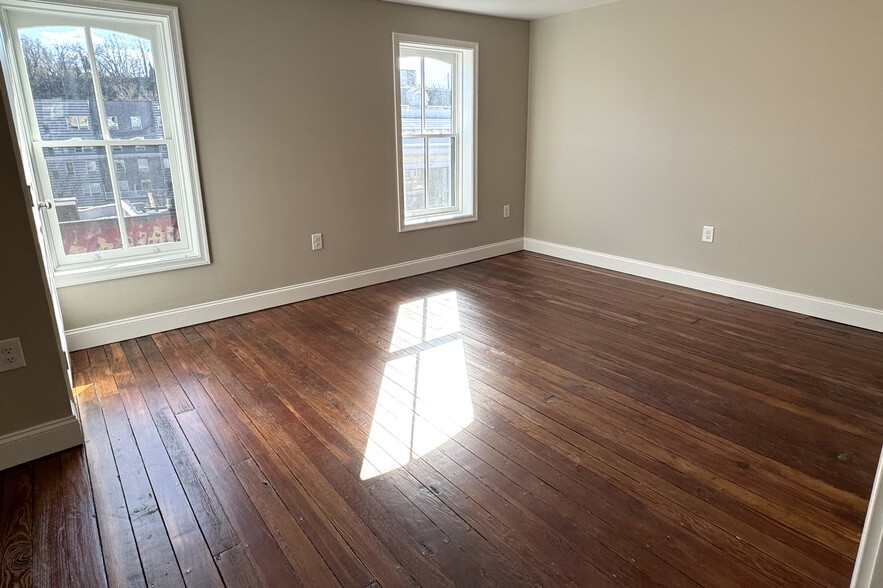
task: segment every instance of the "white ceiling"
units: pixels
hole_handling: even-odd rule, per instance
[[[528,20],[532,20],[590,7],[614,2],[619,0],[384,0],[391,2],[490,15]]]

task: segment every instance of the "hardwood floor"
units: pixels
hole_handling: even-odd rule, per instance
[[[848,586],[883,434],[883,335],[523,252],[452,269],[73,354],[75,393],[87,441],[82,447],[0,473],[0,584],[47,586],[478,586]]]

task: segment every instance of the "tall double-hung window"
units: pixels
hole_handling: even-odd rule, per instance
[[[399,227],[402,231],[468,221],[477,220],[476,159],[477,109],[477,43],[472,43],[399,34],[394,34],[396,81],[397,143],[399,190]]]
[[[89,282],[208,263],[208,252],[176,8],[136,2],[93,0],[0,0],[4,76],[9,88],[27,170],[41,201],[42,216],[58,285]]]

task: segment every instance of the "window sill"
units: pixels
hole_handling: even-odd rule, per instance
[[[399,232],[405,232],[436,227],[478,221],[477,213],[452,213],[450,214],[436,215],[406,219],[403,219],[400,223]]]
[[[149,274],[205,265],[209,264],[210,260],[207,253],[200,255],[188,251],[144,259],[130,260],[116,260],[103,265],[80,268],[73,268],[57,269],[54,274],[55,285],[60,288],[112,280]]]

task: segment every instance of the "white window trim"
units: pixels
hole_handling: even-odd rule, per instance
[[[396,148],[398,225],[399,232],[404,232],[468,222],[478,221],[478,100],[479,82],[478,78],[479,60],[479,43],[407,34],[393,33],[395,133]],[[465,137],[457,148],[457,188],[460,192],[458,196],[462,204],[464,196],[462,188],[466,183],[467,178],[471,178],[471,211],[433,214],[406,218],[404,206],[405,182],[403,163],[403,147],[401,121],[401,73],[399,63],[401,43],[426,45],[428,49],[467,49],[473,52],[471,77],[472,81],[471,103],[472,113],[472,124],[461,130],[465,136],[471,133],[471,161],[464,161],[463,151],[466,141]],[[460,104],[461,116],[464,104]],[[464,71],[463,77],[470,74]]]
[[[209,251],[204,209],[192,121],[192,116],[177,7],[126,0],[0,0],[0,58],[13,106],[13,121],[22,154],[28,154],[24,163],[29,182],[34,182],[38,172],[31,147],[26,141],[30,134],[26,103],[20,89],[23,82],[16,62],[13,37],[10,33],[7,9],[43,10],[80,16],[108,17],[103,11],[114,10],[129,21],[158,26],[162,31],[156,51],[157,57],[163,59],[170,74],[165,79],[171,108],[163,117],[164,124],[173,126],[177,144],[182,148],[174,149],[183,169],[177,174],[179,187],[175,194],[181,199],[179,208],[187,208],[186,214],[179,214],[178,224],[185,224],[191,247],[183,250],[155,253],[149,251],[137,256],[103,260],[71,267],[60,267],[53,247],[48,248],[53,262],[56,286],[61,287],[98,282],[209,264],[211,260]]]

